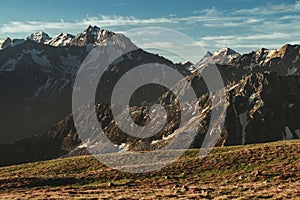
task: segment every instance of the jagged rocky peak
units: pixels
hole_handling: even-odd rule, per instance
[[[295,53],[298,54],[300,53],[299,50],[299,45],[293,45],[287,44],[283,46],[274,52],[275,56],[278,57],[282,58],[286,56],[286,55],[290,56],[290,55]]]
[[[239,61],[240,63],[244,63],[242,62],[246,61],[250,62],[254,64],[256,63],[260,63],[260,64],[264,62],[267,57],[267,56],[272,50],[264,48],[261,48],[261,49],[247,53],[242,55],[240,60]]]
[[[212,56],[214,54],[209,51],[207,51],[207,52],[204,56],[203,58],[207,58]]]
[[[271,50],[264,48],[262,48],[256,51],[255,52],[256,57],[261,58],[262,57],[263,58],[267,57],[266,56]]]
[[[273,49],[271,50],[262,48],[262,49],[256,51],[257,58],[258,57],[264,58],[263,63],[265,63],[265,64],[274,59],[280,58],[281,59],[288,58],[286,59],[292,60],[290,59],[294,60],[294,62],[294,63],[299,60],[300,49],[300,45],[293,45],[287,44],[278,49]],[[293,59],[297,59],[295,60]]]
[[[282,53],[289,51],[291,49],[292,49],[298,45],[285,44],[285,45],[278,49],[279,52],[284,52]]]
[[[86,35],[86,37],[94,37],[92,38],[96,40],[98,38],[99,32],[101,29],[99,27],[95,26],[93,26],[89,25],[87,29],[83,31],[82,35]]]
[[[38,43],[44,43],[48,41],[49,40],[51,40],[51,37],[46,33],[42,31],[38,31],[31,34],[31,35],[26,38],[26,39],[34,41]]]
[[[267,63],[270,59],[274,57],[274,53],[278,50],[272,49],[260,48],[262,49],[259,49],[250,53],[242,55],[240,60],[239,61],[242,65],[244,61],[249,62],[255,64],[262,64]]]
[[[110,36],[114,35],[114,33],[107,30],[103,30],[103,29],[99,31],[99,34],[97,39],[100,40],[106,39],[108,37],[112,37]]]
[[[67,33],[61,33],[55,36],[50,40],[47,41],[46,44],[58,47],[63,46],[68,46],[70,45],[72,41],[75,36],[72,35]]]
[[[193,72],[207,65],[207,64],[216,62],[213,56],[214,54],[209,51],[207,51],[205,55],[200,59],[200,61],[193,65],[188,69],[192,72]]]
[[[220,56],[223,56],[236,55],[236,54],[241,55],[235,51],[234,50],[227,47],[226,47],[224,48],[223,48],[220,50],[214,53],[213,56],[218,56],[216,55]]]
[[[190,68],[190,71],[194,72],[193,71],[202,67],[208,62],[209,58],[211,58],[213,55],[210,51],[206,51],[208,52],[201,58],[199,62],[192,66],[192,68]]]
[[[6,37],[0,40],[0,50],[10,46],[12,42],[12,40],[8,37]]]
[[[73,39],[72,44],[73,45],[80,46],[84,46],[88,44],[91,44],[96,45],[108,37],[110,37],[113,35],[115,35],[116,34],[107,30],[102,29],[96,26],[91,26],[91,24],[88,28],[81,33],[80,33]]]
[[[226,47],[216,52],[212,55],[212,59],[213,59],[215,63],[224,65],[231,64],[233,60],[241,56],[240,54],[233,50],[229,48]]]

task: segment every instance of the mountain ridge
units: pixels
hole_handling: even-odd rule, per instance
[[[26,37],[26,40],[31,40],[35,42],[52,46],[85,46],[90,43],[96,46],[101,45],[100,41],[117,34],[113,32],[106,29],[102,29],[96,26],[89,25],[84,31],[77,34],[75,36],[69,33],[60,33],[51,37],[47,33],[43,31],[37,31],[33,33]],[[233,60],[248,53],[241,54],[232,49],[228,47],[224,47],[212,53],[209,50],[203,58],[199,58],[199,62],[205,58],[212,57],[215,62],[221,64],[227,64]],[[4,38],[0,39],[0,50],[9,47],[14,44],[14,41],[20,43],[20,41],[26,41],[23,39],[11,39],[9,36]],[[270,57],[272,53],[280,51],[284,51],[285,46],[294,46],[290,44],[287,44],[277,49],[270,49],[262,48],[254,51],[257,52],[270,52]],[[223,63],[219,62],[223,61]]]
[[[87,154],[74,126],[71,107],[72,84],[82,61],[94,46],[101,45],[105,48],[105,39],[114,35],[118,38],[117,45],[121,48],[134,44],[124,35],[103,30],[97,27],[90,26],[71,40],[75,43],[65,42],[66,46],[54,46],[29,40],[21,41],[19,45],[12,45],[0,50],[0,91],[4,94],[0,102],[0,107],[6,114],[0,115],[0,120],[7,122],[0,127],[2,132],[11,135],[21,134],[25,138],[0,147],[2,153],[11,156],[1,158],[0,164],[5,165],[9,164],[54,158],[62,156]],[[215,54],[209,53],[195,65],[193,70],[188,70],[191,63],[175,64],[165,58],[146,52],[141,49],[122,56],[108,71],[107,78],[115,82],[128,70],[137,65],[148,63],[160,63],[165,64],[181,72],[191,83],[196,93],[202,110],[201,117],[201,128],[192,145],[193,148],[199,148],[206,132],[211,110],[209,93],[201,75],[195,69],[202,71],[214,64],[218,67],[226,88],[226,104],[227,110],[224,130],[218,144],[223,145],[231,145],[257,143],[300,138],[300,128],[297,122],[300,105],[299,104],[300,45],[286,45],[276,50],[261,49],[242,55],[228,48],[224,48]],[[107,135],[120,149],[141,150],[157,149],[166,144],[178,127],[177,119],[178,113],[171,109],[173,104],[168,111],[171,117],[168,121],[169,125],[157,135],[147,140],[136,140],[123,132],[114,124],[109,105],[100,104],[96,106],[99,116],[98,120],[101,121]],[[136,106],[134,117],[138,123],[145,123],[142,119],[147,116],[147,110]],[[164,90],[155,90],[166,94],[159,101],[167,106],[173,97]],[[113,85],[108,84],[103,92],[98,95],[106,96]],[[68,41],[68,35],[60,34],[56,38],[63,41],[65,35]],[[178,89],[184,92],[187,86],[178,84]],[[40,151],[35,151],[36,147]]]

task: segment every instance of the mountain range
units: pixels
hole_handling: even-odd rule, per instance
[[[95,26],[90,26],[85,30],[75,36],[65,33],[61,33],[51,38],[48,34],[41,31],[32,34],[25,39],[15,39],[5,38],[0,41],[0,90],[1,94],[0,105],[0,134],[0,165],[6,165],[68,156],[89,154],[86,149],[87,144],[81,141],[75,128],[72,113],[72,89],[79,67],[90,51],[97,46],[105,46],[107,37],[116,36],[119,47],[136,46],[125,35],[105,30]],[[125,72],[138,65],[149,63],[159,63],[167,65],[177,70],[189,80],[197,96],[201,111],[201,115],[198,119],[201,126],[191,148],[200,148],[207,131],[212,109],[210,102],[211,98],[200,72],[209,68],[211,62],[215,63],[219,70],[224,82],[226,93],[226,112],[225,125],[217,145],[235,145],[259,143],[300,138],[299,112],[300,106],[300,44],[293,45],[287,44],[278,49],[271,50],[263,48],[243,55],[229,48],[224,48],[214,53],[209,52],[196,63],[174,63],[163,57],[138,49],[124,55],[110,67],[106,77],[113,81],[103,86],[104,90],[96,94],[100,99],[108,97],[111,88]],[[160,148],[172,140],[179,127],[177,105],[171,102],[174,98],[171,93],[164,88],[152,86],[151,90],[156,91],[157,95],[152,102],[159,102],[166,107],[171,106],[168,112],[167,125],[156,135],[150,138],[138,139],[127,135],[115,124],[111,111],[111,105],[106,104],[99,100],[95,106],[98,119],[105,133],[120,151],[129,150],[152,150]],[[132,117],[137,124],[145,124],[150,114],[147,109],[139,104],[145,98],[141,95],[136,97],[132,107],[134,111]],[[184,92],[187,86],[178,82],[178,89]],[[181,127],[189,131],[189,126]],[[189,109],[195,109],[192,105]],[[91,143],[97,143],[96,139]]]

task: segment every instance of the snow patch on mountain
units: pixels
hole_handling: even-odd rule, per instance
[[[18,59],[9,58],[9,59],[5,64],[0,66],[0,71],[11,72],[16,70],[16,64],[18,63]]]
[[[246,128],[249,123],[248,118],[247,120],[248,116],[247,118],[247,112],[246,112],[239,114],[239,120],[242,127],[242,144],[245,144],[246,140]]]
[[[79,68],[81,64],[81,63],[80,59],[76,56],[69,54],[66,56],[60,56],[60,59],[62,64],[68,72],[69,73],[73,76],[75,76],[76,75]]]
[[[266,63],[270,61],[271,59],[275,57],[277,50],[269,50],[266,56],[266,58],[264,62]]]
[[[32,49],[27,52],[30,53],[32,58],[34,61],[35,62],[40,65],[44,67],[46,67],[46,69],[50,67],[51,65],[50,61],[48,59],[45,55],[42,55],[43,52],[35,49]]]
[[[298,138],[300,139],[300,129],[296,129],[298,130],[295,130],[295,132]]]
[[[291,68],[288,67],[287,70],[287,74],[288,76],[291,75],[295,74],[297,71],[298,70],[297,67],[294,66]]]
[[[296,63],[299,59],[299,56],[296,56],[295,60],[292,61],[292,63]]]
[[[129,151],[129,144],[125,143],[120,144],[122,145],[116,145],[114,146],[118,146],[119,150],[119,152],[125,152]]]
[[[151,145],[156,144],[162,141],[167,141],[175,137],[178,133],[176,130],[175,132],[171,134],[166,136],[164,134],[162,138],[157,140],[153,140],[151,143]]]
[[[39,97],[41,93],[47,89],[48,88],[49,88],[53,80],[53,78],[49,78],[48,76],[47,82],[43,85],[39,86],[36,90],[35,88],[34,94],[34,97]]]
[[[288,129],[290,128],[286,126],[285,129],[284,133],[285,131],[285,133],[283,137],[283,140],[289,140],[293,139],[293,135],[290,129]]]
[[[57,47],[65,46],[69,46],[70,45],[72,41],[75,36],[74,36],[70,34],[65,33],[61,33],[55,36],[51,39],[45,42],[45,44],[51,45]]]

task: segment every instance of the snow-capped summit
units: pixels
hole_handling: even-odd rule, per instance
[[[226,47],[224,48],[223,48],[220,50],[214,53],[213,56],[225,56],[238,54],[239,56],[239,54],[232,49]]]
[[[227,64],[231,63],[234,59],[240,57],[241,55],[233,50],[229,48],[222,48],[222,49],[216,52],[212,55],[212,59],[213,59],[215,63],[222,64]]]
[[[222,48],[222,49],[212,54],[212,53],[208,51],[201,59],[195,66],[194,64],[194,69],[190,71],[194,72],[193,71],[201,68],[210,63],[211,64],[219,64],[224,65],[231,64],[233,60],[241,56],[240,54],[229,48]]]
[[[51,40],[51,37],[46,33],[42,31],[38,31],[31,34],[31,35],[26,38],[26,39],[34,41],[38,43],[44,43],[48,41],[49,40]]]
[[[1,39],[0,42],[0,50],[10,46],[12,42],[12,40],[8,37]]]
[[[68,46],[70,45],[72,41],[75,36],[74,36],[70,34],[65,33],[61,33],[55,36],[51,39],[45,42],[45,44],[47,44],[53,46],[59,47],[64,46]]]
[[[107,30],[101,29],[99,27],[90,25],[88,28],[81,33],[80,33],[73,39],[72,44],[72,45],[79,46],[84,46],[88,44],[99,45],[99,43],[108,37],[110,37],[113,35],[115,35],[116,34]]]

